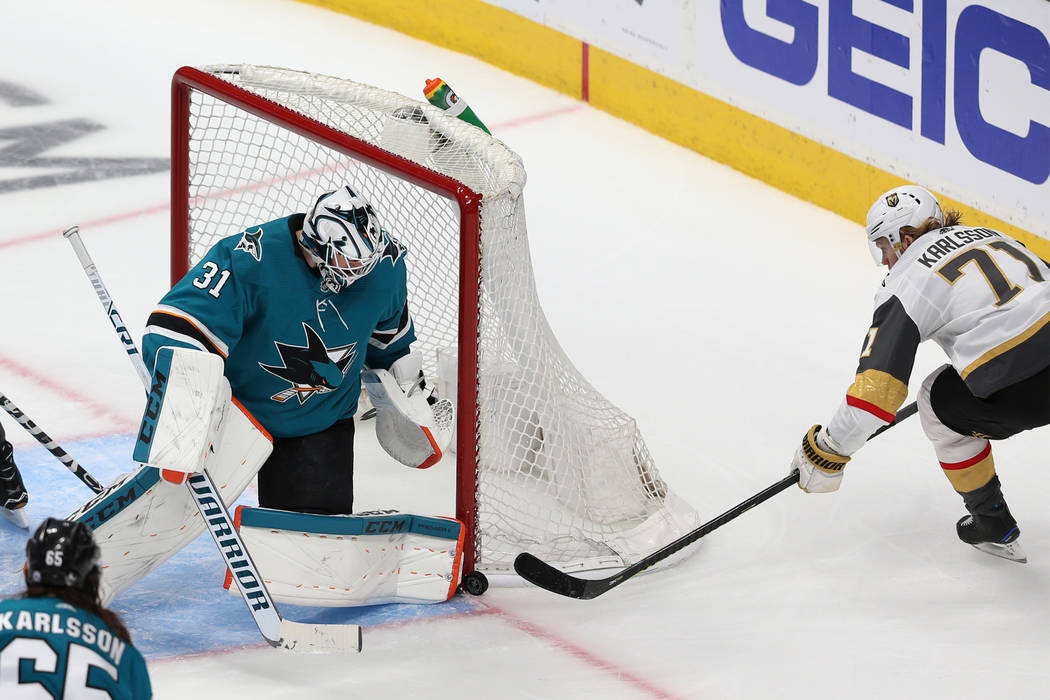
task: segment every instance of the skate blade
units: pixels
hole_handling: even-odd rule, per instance
[[[1018,540],[1008,544],[986,543],[973,544],[972,546],[981,551],[988,554],[1020,563],[1027,563],[1027,558],[1026,554],[1021,547]]]
[[[12,510],[5,508],[0,508],[0,514],[7,518],[12,523],[21,529],[28,530],[29,526],[28,520],[23,508]]]

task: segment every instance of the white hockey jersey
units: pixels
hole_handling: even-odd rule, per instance
[[[974,395],[982,398],[1034,374],[1050,365],[1050,266],[1012,238],[992,229],[956,226],[928,232],[910,245],[887,275],[876,295],[873,321],[864,342],[855,380],[832,420],[826,425],[826,434],[845,456],[854,453],[879,426],[891,422],[907,395],[907,388],[918,344],[931,338],[945,351],[951,363]]]

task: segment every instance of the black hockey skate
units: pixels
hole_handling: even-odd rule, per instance
[[[1020,531],[1005,502],[1001,502],[985,513],[972,513],[960,519],[957,523],[957,534],[962,541],[975,547],[980,551],[1020,563],[1027,563],[1027,558],[1018,541]]]
[[[4,440],[0,439],[0,513],[16,525],[24,529],[28,529],[28,520],[23,509],[28,501],[28,495],[20,474],[13,460],[13,450],[10,444]]]

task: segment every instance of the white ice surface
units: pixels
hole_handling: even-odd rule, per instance
[[[797,441],[812,423],[827,421],[850,382],[880,274],[871,264],[858,226],[570,99],[470,58],[314,7],[283,0],[186,0],[170,3],[45,1],[4,3],[0,17],[0,81],[31,88],[49,104],[16,108],[0,101],[0,128],[80,118],[106,127],[42,156],[167,157],[170,75],[180,66],[232,61],[267,64],[344,76],[417,97],[426,78],[443,76],[526,164],[529,233],[541,300],[559,341],[591,382],[637,419],[664,478],[708,519],[784,476]],[[213,655],[149,660],[157,698],[718,698],[1040,698],[1050,696],[1050,518],[1046,506],[1046,433],[1028,433],[996,446],[997,462],[1031,562],[1023,566],[983,555],[957,541],[953,526],[962,509],[913,418],[867,446],[850,464],[840,493],[810,496],[792,488],[704,539],[695,555],[667,571],[633,580],[597,600],[575,601],[530,588],[492,588],[473,612],[368,628],[364,654],[348,659],[283,654],[266,648],[230,649]],[[128,324],[139,338],[147,311],[167,288],[168,179],[160,174],[0,195],[0,388],[59,441],[131,432],[141,414],[141,390],[60,230],[76,222]],[[405,475],[361,465],[358,504],[441,512],[448,504],[433,500],[448,471]],[[911,386],[942,361],[936,348],[922,350]],[[34,443],[6,416],[3,423],[20,450]],[[47,515],[48,493],[33,493],[33,517]],[[40,171],[0,167],[0,180]]]

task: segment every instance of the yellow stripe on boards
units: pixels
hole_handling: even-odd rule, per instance
[[[300,1],[353,16],[464,54],[470,55],[563,93],[579,98],[581,91],[581,75],[582,53],[580,40],[479,0],[300,0]],[[471,94],[468,86],[461,87],[453,82],[453,87],[467,97]],[[436,75],[442,74],[442,66],[433,66],[429,70]],[[435,75],[419,77],[421,92],[424,80]],[[354,80],[353,75],[341,76]]]
[[[793,195],[861,224],[871,203],[882,193],[908,180],[841,153],[829,147],[591,45],[589,49],[589,100],[592,105]],[[365,20],[477,58],[579,99],[582,92],[582,41],[480,0],[299,0]],[[1050,241],[935,192],[945,210],[960,210],[965,225],[989,227],[1016,238],[1043,259],[1050,259]],[[463,95],[470,96],[469,86],[462,86]]]
[[[846,155],[801,135],[597,48],[590,47],[590,101],[592,105],[771,185],[803,200],[809,201],[862,225],[870,204],[885,191],[909,181]],[[935,192],[943,208],[960,210],[966,225],[989,227],[1016,238],[1041,257],[1050,259],[1050,242],[1024,230]]]

